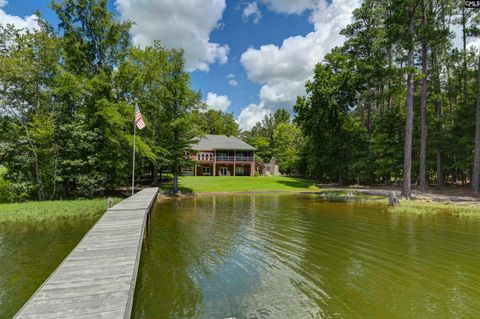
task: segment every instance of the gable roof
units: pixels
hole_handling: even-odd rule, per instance
[[[200,138],[197,144],[192,145],[192,149],[197,151],[220,150],[255,150],[255,148],[236,137],[231,136],[219,135],[207,135]]]

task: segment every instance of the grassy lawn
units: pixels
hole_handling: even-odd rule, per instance
[[[180,177],[179,184],[180,190],[183,192],[227,192],[250,191],[318,191],[318,187],[314,186],[315,182],[303,179],[277,176],[260,176],[256,177],[242,176],[206,176],[200,177],[188,176]],[[171,188],[171,184],[163,185],[162,188]]]
[[[107,199],[93,199],[91,200],[79,200],[57,201],[34,202],[22,203],[0,204],[0,223],[5,222],[33,222],[37,223],[42,222],[48,222],[56,220],[62,220],[76,218],[95,217],[106,211],[107,207]],[[115,204],[122,199],[114,199]]]

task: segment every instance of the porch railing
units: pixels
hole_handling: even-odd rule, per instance
[[[231,162],[235,161],[238,162],[252,162],[254,161],[254,157],[252,156],[229,156],[217,155],[216,157],[216,161]]]

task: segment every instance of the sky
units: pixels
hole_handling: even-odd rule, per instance
[[[305,95],[305,82],[312,77],[315,64],[322,61],[324,55],[344,40],[339,31],[351,22],[352,11],[361,4],[361,0],[203,0],[109,0],[109,8],[118,20],[130,20],[136,23],[130,32],[134,45],[144,47],[159,39],[165,47],[185,49],[186,69],[191,75],[193,88],[202,92],[203,99],[210,108],[233,113],[242,130],[248,130],[266,115],[281,107],[291,111],[298,95]],[[40,11],[43,17],[53,25],[57,23],[55,15],[49,8],[50,0],[0,0],[0,24],[11,23],[19,27],[36,28],[35,11]]]

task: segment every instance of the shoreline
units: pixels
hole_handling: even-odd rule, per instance
[[[337,201],[352,201],[368,203],[380,203],[385,204],[389,212],[401,214],[429,215],[444,214],[448,214],[461,217],[480,217],[480,199],[472,197],[456,196],[452,195],[424,194],[421,195],[415,194],[411,200],[400,199],[400,205],[393,207],[388,205],[388,195],[391,191],[400,192],[397,190],[375,189],[376,190],[361,188],[362,189],[344,188],[321,188],[317,191],[304,190],[292,191],[271,190],[212,192],[199,192],[181,193],[177,195],[173,195],[166,192],[160,194],[166,200],[179,199],[193,197],[202,197],[216,195],[243,195],[266,194],[296,194],[317,195],[322,197],[326,200]]]
[[[166,189],[160,194],[167,197],[187,197],[198,196],[221,195],[237,195],[260,194],[303,194],[322,195],[329,196],[328,193],[337,192],[343,192],[346,194],[351,191],[354,199],[359,194],[365,195],[364,199],[368,199],[369,196],[376,197],[371,199],[389,198],[388,197],[391,192],[395,192],[398,197],[400,196],[400,190],[394,189],[383,189],[357,188],[325,187],[315,191],[311,190],[258,190],[244,191],[202,192],[180,192],[175,195]],[[412,198],[408,200],[400,198],[400,202],[432,202],[465,205],[478,205],[480,208],[480,198],[469,196],[445,195],[431,193],[414,190],[412,193]],[[334,197],[347,197],[345,196],[331,196]]]

